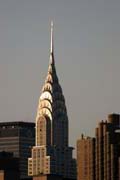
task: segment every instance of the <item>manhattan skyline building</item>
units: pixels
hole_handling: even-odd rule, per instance
[[[19,163],[19,158],[13,157],[13,153],[11,153],[3,151],[4,152],[0,152],[0,180],[20,180],[20,176]]]
[[[119,171],[120,166],[119,162],[120,156],[120,115],[118,114],[112,114],[108,115],[108,120],[104,121],[101,121],[96,129],[96,143],[95,147],[96,155],[96,163],[95,167],[96,171],[96,180],[120,180]]]
[[[77,180],[95,180],[95,138],[89,137],[87,137],[82,134],[80,139],[77,140],[77,150],[76,148],[77,152]]]
[[[23,180],[30,179],[30,177],[28,177],[28,157],[29,157],[31,152],[31,148],[35,143],[35,124],[31,122],[25,122],[19,121],[21,122],[1,122],[0,125],[0,153],[4,151],[9,153],[13,153],[13,157],[19,159],[19,164],[20,180]]]
[[[120,180],[120,114],[118,114],[112,113],[114,114],[109,114],[107,120],[103,121],[103,120],[99,122],[97,127],[95,130],[95,138],[86,138],[82,135],[81,140],[80,138],[77,142],[77,174],[78,172],[77,180]]]
[[[68,126],[69,122],[68,121],[67,109],[66,108],[64,95],[63,95],[61,86],[60,86],[58,78],[56,71],[54,56],[53,33],[53,22],[51,22],[51,37],[50,56],[50,60],[48,68],[48,72],[42,90],[39,100],[36,119],[36,141],[35,145],[32,149],[31,159],[30,157],[28,160],[28,175],[39,179],[42,175],[47,175],[45,176],[52,174],[56,176],[56,175],[61,177],[61,179],[65,178],[70,179],[76,179],[76,163],[75,159],[72,158],[72,155],[73,147],[69,147],[69,143],[68,141],[69,137]]]

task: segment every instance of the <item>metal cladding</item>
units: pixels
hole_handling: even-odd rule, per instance
[[[67,113],[64,96],[63,95],[61,86],[60,86],[56,71],[55,64],[53,48],[53,23],[51,23],[51,39],[50,56],[50,60],[48,68],[48,72],[42,90],[39,100],[36,119],[36,144],[37,145],[32,148],[32,154],[31,158],[28,159],[28,172],[29,176],[33,176],[34,177],[43,175],[52,174],[61,176],[65,178],[76,178],[76,163],[75,159],[72,158],[72,154],[73,148],[68,146],[68,118]]]
[[[58,78],[56,72],[54,56],[53,47],[53,23],[51,23],[51,42],[50,55],[50,59],[47,76],[46,77],[45,82],[43,86],[41,95],[39,101],[38,109],[37,113],[36,122],[37,124],[38,119],[42,116],[43,116],[50,119],[51,121],[51,143],[55,145],[59,144],[60,145],[66,145],[68,144],[67,140],[65,143],[65,139],[68,139],[68,118],[66,109],[65,100],[63,95],[61,86],[60,86]],[[59,130],[62,136],[56,139],[56,134]],[[36,144],[37,146],[37,141]],[[38,138],[38,135],[37,136]]]
[[[48,73],[46,78],[45,83],[43,86],[41,95],[39,101],[38,112],[37,112],[39,117],[39,115],[44,115],[49,117],[52,121],[53,119],[53,118],[57,117],[58,113],[67,116],[66,108],[65,103],[64,96],[63,96],[61,87],[59,83],[55,68],[55,64],[54,63],[50,63],[48,69]],[[51,56],[53,56],[52,53]]]

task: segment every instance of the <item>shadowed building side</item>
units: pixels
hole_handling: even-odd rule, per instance
[[[20,180],[20,176],[19,165],[19,158],[17,158],[13,157],[13,153],[9,153],[4,151],[2,152],[0,152],[0,180],[13,180],[11,179],[16,180]]]
[[[28,122],[24,122],[20,121],[22,122],[1,122],[0,125],[0,152],[4,151],[13,153],[13,156],[17,158],[19,158],[19,166],[20,176],[20,180],[30,179],[30,177],[28,177],[28,157],[30,156],[31,152],[31,148],[35,143],[35,123]]]

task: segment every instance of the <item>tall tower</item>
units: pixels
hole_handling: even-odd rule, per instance
[[[64,178],[76,179],[76,164],[75,159],[72,158],[72,152],[73,148],[68,146],[68,118],[67,113],[64,96],[63,95],[61,86],[60,86],[56,71],[55,64],[54,56],[53,33],[53,22],[51,22],[51,39],[50,56],[50,60],[48,68],[48,72],[42,90],[39,100],[36,119],[36,144],[37,145],[32,148],[32,157],[28,159],[28,174],[31,176],[38,176],[41,174],[53,174],[62,176]]]
[[[118,114],[110,114],[107,121],[101,121],[96,129],[96,143],[95,147],[96,157],[96,180],[120,180],[119,173],[119,167],[120,149],[120,115]]]
[[[77,180],[95,180],[95,138],[90,137],[86,137],[82,134],[80,139],[77,140]]]

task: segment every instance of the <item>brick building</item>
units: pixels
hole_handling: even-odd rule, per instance
[[[80,180],[95,180],[95,140],[94,138],[86,137],[83,135],[81,135],[81,140],[80,138],[77,142],[77,179]]]

